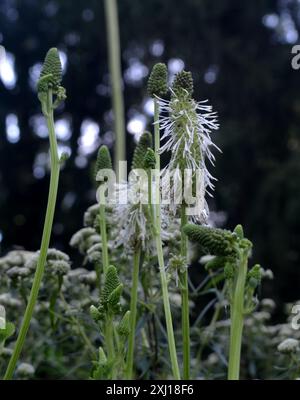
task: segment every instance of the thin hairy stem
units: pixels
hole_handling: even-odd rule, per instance
[[[139,246],[134,250],[133,265],[132,286],[131,290],[130,309],[130,331],[128,341],[128,347],[126,369],[126,379],[132,379],[133,370],[134,352],[136,323],[137,309],[138,287],[139,275],[139,271],[141,252],[141,247]]]
[[[164,308],[166,323],[168,340],[168,344],[172,368],[174,378],[178,380],[180,379],[180,373],[178,364],[172,318],[169,298],[168,285],[164,262],[161,235],[161,221],[160,198],[160,180],[156,181],[155,198],[155,236],[158,260],[161,282]],[[155,144],[156,169],[158,175],[160,172],[160,163],[159,148],[160,144],[159,119],[159,105],[157,100],[155,98],[154,103],[155,111],[154,116]],[[159,178],[159,176],[155,177]]]
[[[107,33],[107,37],[109,61],[109,66],[112,89],[112,97],[115,125],[116,142],[115,143],[115,170],[118,174],[118,162],[125,159],[125,128],[124,105],[122,86],[121,60],[120,51],[119,27],[118,20],[117,0],[105,0],[105,9]]]
[[[183,379],[188,380],[190,377],[190,332],[189,309],[189,299],[188,276],[188,272],[187,267],[184,272],[180,274],[181,299],[182,301],[182,329],[183,351]],[[184,233],[182,228],[187,224],[186,206],[182,203],[181,210],[181,254],[187,261],[187,237]]]
[[[16,343],[4,377],[5,380],[9,380],[12,378],[16,365],[21,353],[30,324],[43,276],[50,239],[54,215],[58,188],[60,166],[57,148],[57,144],[54,127],[54,122],[52,101],[52,91],[49,89],[47,99],[47,104],[45,104],[47,111],[46,117],[49,134],[51,163],[51,171],[49,191],[47,207],[41,244],[39,257],[30,294],[28,302],[20,329]]]
[[[248,256],[246,251],[241,252],[240,261],[238,268],[238,274],[237,278],[231,306],[231,318],[230,341],[229,357],[228,376],[228,380],[239,380],[240,366],[240,361],[242,340],[242,336],[244,320],[244,295],[245,285],[247,273],[247,266]]]

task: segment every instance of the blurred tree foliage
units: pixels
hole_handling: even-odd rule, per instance
[[[226,224],[230,229],[240,222],[244,225],[248,236],[255,244],[255,259],[263,260],[265,268],[272,268],[277,279],[264,288],[265,294],[274,296],[278,300],[290,301],[299,297],[300,268],[299,264],[300,248],[300,143],[299,139],[300,103],[297,87],[300,72],[291,68],[291,46],[297,42],[299,22],[299,2],[295,0],[262,0],[243,2],[236,0],[119,0],[120,29],[123,58],[125,103],[128,120],[138,113],[142,113],[146,98],[147,71],[157,60],[169,63],[170,68],[183,60],[186,67],[194,73],[196,99],[208,99],[219,113],[221,128],[215,137],[224,154],[218,155],[214,175],[218,177],[215,196],[210,206],[214,210],[227,212]],[[95,201],[89,166],[80,169],[75,163],[82,121],[88,118],[99,124],[102,143],[112,128],[111,104],[109,95],[105,21],[102,0],[2,0],[0,6],[0,38],[7,51],[15,56],[16,87],[8,89],[0,80],[0,230],[3,236],[1,245],[3,253],[17,244],[31,250],[38,249],[45,209],[49,175],[36,179],[33,174],[33,167],[37,154],[47,149],[47,138],[41,138],[35,134],[31,121],[32,116],[40,113],[39,104],[29,79],[35,64],[40,63],[49,47],[56,46],[68,56],[64,82],[68,95],[65,106],[58,113],[71,121],[72,137],[65,143],[70,147],[72,154],[62,173],[52,245],[72,253],[68,245],[70,235],[82,225],[82,214],[86,207]],[[11,113],[17,115],[21,134],[18,143],[9,143],[6,138],[5,117]],[[128,153],[132,155],[133,135],[127,134]],[[87,156],[89,163],[96,157],[93,152]]]

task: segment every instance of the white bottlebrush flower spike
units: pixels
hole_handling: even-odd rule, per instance
[[[211,150],[212,146],[221,151],[211,140],[211,132],[219,128],[217,121],[217,113],[212,111],[212,106],[206,104],[207,101],[196,102],[191,96],[192,90],[192,79],[190,74],[183,71],[175,79],[171,92],[171,101],[159,99],[161,113],[159,123],[162,134],[161,139],[162,145],[160,149],[160,153],[171,152],[171,158],[165,170],[173,171],[178,169],[183,173],[184,170],[189,170],[193,174],[200,170],[202,182],[197,182],[198,190],[202,197],[200,214],[205,220],[207,216],[207,209],[204,197],[206,192],[210,193],[214,188],[212,181],[216,179],[211,175],[206,166],[207,159],[214,165],[215,158]],[[194,186],[193,193],[197,192]]]

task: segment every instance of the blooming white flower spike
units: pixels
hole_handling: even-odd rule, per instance
[[[211,150],[212,146],[220,151],[220,150],[213,142],[210,136],[213,130],[217,130],[220,126],[217,122],[217,114],[213,111],[211,106],[206,104],[207,101],[196,102],[192,97],[193,87],[193,81],[190,73],[182,71],[175,78],[171,91],[171,97],[170,101],[159,99],[161,112],[168,115],[161,115],[159,122],[162,133],[161,141],[163,143],[160,149],[160,153],[171,152],[171,159],[165,170],[172,171],[179,169],[182,174],[184,170],[190,170],[194,175],[198,170],[202,171],[202,181],[197,183],[193,178],[193,191],[199,197],[203,197],[199,204],[201,204],[201,210],[198,210],[200,219],[206,219],[208,212],[207,206],[204,197],[206,192],[210,194],[214,190],[213,180],[216,180],[209,172],[206,166],[207,158],[211,164],[214,165],[215,158]]]

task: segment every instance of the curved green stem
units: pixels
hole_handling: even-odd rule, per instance
[[[130,313],[130,331],[128,341],[128,347],[126,369],[126,379],[132,379],[133,368],[134,352],[135,337],[137,309],[138,286],[139,274],[139,266],[140,262],[141,250],[140,246],[134,251],[133,266],[132,286],[131,290]]]
[[[38,295],[44,271],[51,234],[56,202],[58,187],[60,167],[59,159],[57,149],[57,145],[54,127],[54,123],[52,101],[52,93],[49,89],[47,100],[47,114],[46,116],[49,133],[51,161],[51,174],[47,208],[41,244],[40,253],[29,298],[17,340],[4,377],[5,380],[9,380],[12,378],[16,365],[21,353],[29,327]]]
[[[164,262],[161,235],[161,221],[160,198],[160,181],[156,182],[155,199],[155,235],[157,252],[160,275],[161,280],[162,292],[168,339],[168,344],[172,368],[174,378],[178,380],[180,379],[180,373],[178,364],[172,318],[169,298],[168,285]],[[155,112],[154,113],[155,145],[156,167],[158,175],[160,172],[160,158],[159,153],[160,135],[158,122],[159,118],[159,107],[158,102],[155,98],[154,103]]]
[[[231,319],[230,342],[229,358],[228,375],[228,380],[239,380],[242,337],[243,328],[244,320],[244,295],[245,285],[247,273],[247,265],[248,257],[245,251],[240,255],[240,262],[238,268],[238,274],[237,278],[232,302],[231,307]]]
[[[182,298],[182,329],[183,351],[183,379],[188,380],[190,377],[190,332],[189,309],[189,300],[188,277],[188,272],[187,267],[184,272],[180,274],[181,300]],[[186,208],[184,204],[182,204],[181,209],[181,255],[187,259],[187,236],[183,233],[183,228],[187,223]]]
[[[116,139],[115,146],[115,170],[118,174],[118,162],[125,159],[125,129],[124,104],[122,88],[121,58],[120,51],[119,27],[118,20],[117,0],[105,0],[105,9],[107,33],[107,37],[109,60],[109,66],[112,89],[112,98],[114,114]]]

